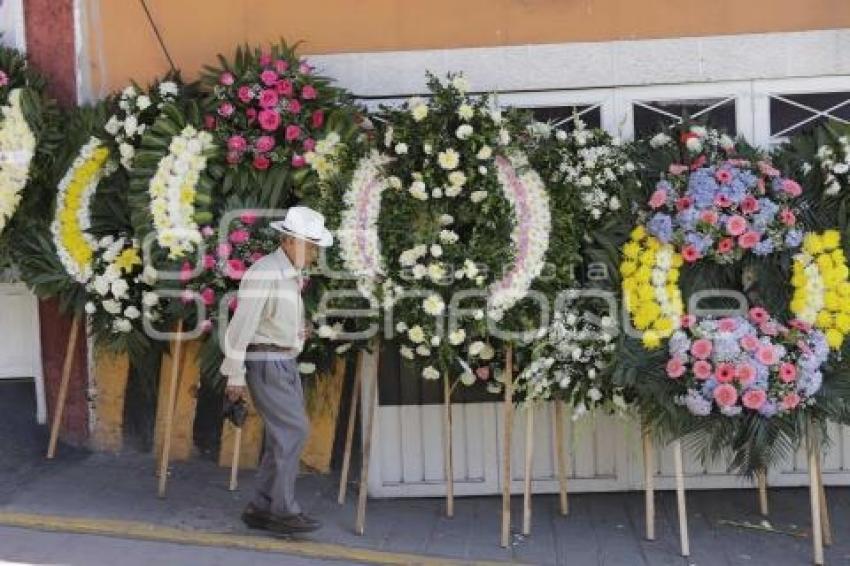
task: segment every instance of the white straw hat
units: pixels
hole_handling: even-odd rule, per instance
[[[308,241],[322,247],[330,247],[333,243],[333,234],[324,226],[324,215],[308,207],[302,206],[296,206],[288,209],[284,219],[270,223],[271,227],[279,232]]]

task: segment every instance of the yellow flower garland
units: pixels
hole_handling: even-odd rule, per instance
[[[790,309],[797,317],[823,331],[831,348],[839,350],[850,327],[850,274],[845,255],[841,247],[840,234],[837,230],[829,230],[821,234],[810,233],[805,236],[802,253],[795,256],[791,280],[794,290]]]
[[[91,267],[95,244],[94,238],[85,231],[89,228],[89,202],[104,172],[110,152],[96,138],[92,138],[81,150],[78,156],[60,183],[57,196],[56,213],[52,226],[54,240],[59,258],[69,275],[80,283],[85,283],[91,275]]]
[[[679,270],[684,261],[672,245],[662,243],[654,237],[647,234],[643,226],[639,226],[632,231],[630,241],[623,246],[623,257],[620,269],[625,306],[630,315],[634,327],[640,331],[643,344],[647,349],[655,349],[679,327],[684,309],[681,293],[678,287]]]

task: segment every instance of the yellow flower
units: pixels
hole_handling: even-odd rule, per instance
[[[827,342],[832,349],[839,349],[844,341],[844,334],[834,329],[830,329],[825,332]]]
[[[814,233],[810,233],[805,236],[803,246],[804,251],[812,255],[817,255],[823,251],[823,242],[822,238],[818,235]]]
[[[656,331],[650,330],[644,332],[642,338],[642,342],[645,347],[650,350],[658,348],[660,345],[661,341],[660,337]]]
[[[635,273],[637,269],[637,264],[633,261],[624,261],[620,267],[620,271],[623,276],[627,277]]]
[[[123,273],[127,274],[131,272],[134,266],[138,265],[141,266],[142,262],[137,249],[135,248],[127,248],[116,258],[114,263],[116,267],[120,269]]]
[[[641,240],[646,237],[647,233],[645,229],[642,225],[640,225],[633,229],[630,235],[632,240]]]
[[[830,251],[836,248],[840,245],[840,233],[836,230],[827,230],[822,236],[822,241],[823,247],[825,251]]]
[[[817,315],[816,321],[816,325],[820,328],[824,330],[831,329],[833,326],[833,318],[832,314],[827,311],[823,310]]]
[[[623,249],[623,253],[626,258],[633,259],[637,257],[640,252],[640,245],[635,241],[630,241],[624,245]]]

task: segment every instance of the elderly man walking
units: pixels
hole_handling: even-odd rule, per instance
[[[245,397],[246,386],[265,425],[266,440],[253,499],[244,510],[241,518],[248,526],[282,534],[305,533],[321,528],[319,521],[304,514],[296,501],[295,487],[301,453],[308,434],[309,427],[296,359],[302,350],[306,334],[304,309],[301,297],[302,271],[314,263],[320,247],[332,246],[333,236],[325,227],[323,216],[309,207],[291,207],[283,220],[270,225],[281,234],[280,248],[254,264],[245,274],[239,287],[237,308],[227,329],[224,347],[225,360],[220,372],[227,377],[226,397],[233,402]]]

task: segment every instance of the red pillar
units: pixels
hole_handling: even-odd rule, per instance
[[[25,0],[24,7],[27,54],[32,65],[47,77],[49,93],[64,107],[71,107],[77,103],[74,10],[74,0]],[[59,313],[57,300],[40,301],[39,311],[43,366],[49,419],[52,419],[72,319]],[[63,441],[78,445],[83,444],[88,437],[88,405],[86,397],[88,382],[87,351],[85,336],[85,325],[81,325],[69,386],[68,396],[62,421],[61,436]]]

